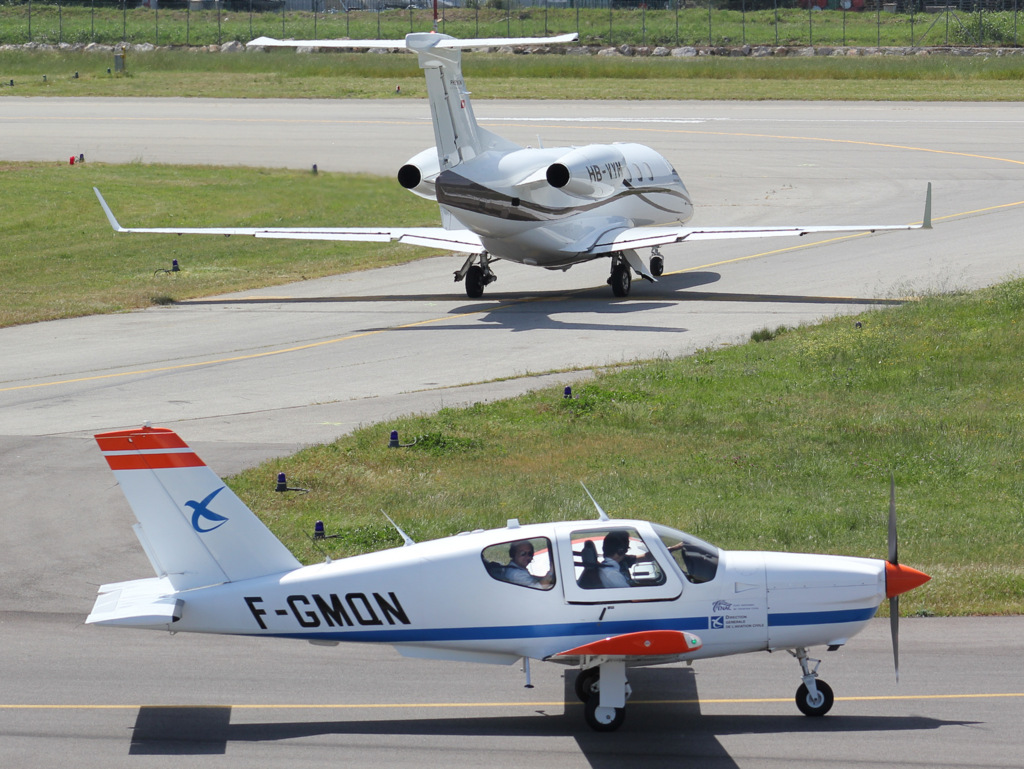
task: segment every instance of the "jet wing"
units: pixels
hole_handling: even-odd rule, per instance
[[[546,659],[553,661],[576,663],[587,657],[602,657],[629,660],[660,658],[675,658],[701,649],[704,642],[696,635],[687,631],[667,630],[652,630],[629,633],[613,636],[576,647],[552,655]]]
[[[334,228],[298,227],[293,228],[271,227],[199,228],[178,227],[166,228],[126,228],[120,225],[99,190],[93,188],[112,227],[117,233],[168,234],[200,234],[230,236],[235,235],[264,238],[367,242],[388,242],[393,241],[412,245],[451,250],[467,253],[481,253],[485,250],[478,236],[470,230],[463,229],[449,230],[438,227],[403,228],[369,227]]]
[[[931,183],[927,188],[924,216],[921,223],[908,225],[826,225],[754,227],[671,227],[663,226],[610,228],[587,249],[590,253],[600,254],[665,245],[687,241],[775,237],[830,233],[851,233],[899,230],[931,229]]]

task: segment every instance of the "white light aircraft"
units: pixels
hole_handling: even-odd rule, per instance
[[[499,259],[557,270],[599,258],[611,259],[609,283],[616,298],[629,295],[633,272],[652,282],[665,271],[660,246],[688,241],[931,228],[931,184],[927,192],[923,223],[915,225],[832,225],[748,227],[686,227],[694,212],[690,195],[672,164],[652,148],[631,143],[551,148],[524,148],[477,125],[461,70],[461,48],[562,43],[576,40],[575,34],[546,38],[460,40],[438,33],[411,33],[403,40],[279,40],[263,37],[251,41],[249,46],[404,49],[417,53],[426,78],[436,145],[417,154],[398,170],[398,182],[413,193],[439,203],[442,227],[397,228],[391,227],[328,228],[247,227],[197,228],[122,228],[98,190],[94,190],[116,232],[137,233],[246,235],[261,238],[379,242],[393,241],[466,253],[467,257],[454,280],[465,281],[466,295],[477,299],[496,277],[490,265]],[[636,251],[651,248],[649,268]]]
[[[610,519],[595,501],[597,520],[520,525],[513,519],[504,527],[415,544],[399,529],[406,546],[304,567],[204,462],[171,430],[147,426],[95,436],[138,521],[134,529],[158,576],[102,586],[87,623],[184,632],[292,638],[326,646],[344,642],[386,643],[409,657],[507,664],[523,659],[528,675],[530,658],[579,668],[575,684],[589,726],[606,732],[621,726],[629,693],[628,668],[761,651],[788,650],[801,665],[802,681],[795,698],[798,708],[808,716],[823,716],[833,705],[833,691],[816,674],[820,661],[809,658],[809,647],[838,648],[866,626],[885,597],[889,597],[895,659],[898,668],[898,595],[927,582],[928,575],[897,563],[894,493],[890,491],[889,560],[789,553],[726,551],[677,530],[642,520]]]

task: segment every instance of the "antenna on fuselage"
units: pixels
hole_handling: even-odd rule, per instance
[[[395,522],[382,508],[381,512],[398,532],[403,539],[405,547],[416,544]]]
[[[581,485],[594,505],[599,515],[599,519],[602,521],[609,521],[610,519],[606,512],[604,510],[589,491],[585,485],[581,481]]]

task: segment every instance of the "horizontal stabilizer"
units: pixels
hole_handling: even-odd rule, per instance
[[[578,34],[572,33],[549,37],[458,39],[442,34],[428,33],[412,33],[404,39],[372,40],[315,39],[311,40],[277,39],[264,36],[252,40],[246,45],[253,47],[287,47],[351,49],[396,49],[423,50],[435,47],[440,48],[475,48],[556,44],[578,41]]]
[[[99,588],[99,595],[87,620],[86,624],[110,625],[141,628],[160,628],[180,620],[184,601],[175,598],[173,584],[166,578],[152,578],[104,585]]]
[[[680,655],[698,651],[703,645],[702,640],[694,634],[686,631],[664,630],[651,630],[624,634],[610,637],[555,654],[552,658],[596,656],[629,658],[634,657],[654,657]]]

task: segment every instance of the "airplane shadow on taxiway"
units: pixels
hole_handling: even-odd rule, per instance
[[[439,737],[450,743],[459,738],[485,738],[509,740],[572,736],[593,769],[621,769],[622,765],[667,766],[677,767],[686,759],[698,759],[702,768],[729,769],[738,766],[720,742],[720,736],[791,733],[800,734],[861,733],[866,736],[883,732],[919,731],[969,723],[914,716],[844,716],[839,713],[815,720],[795,713],[782,715],[702,715],[692,669],[632,670],[629,676],[635,688],[624,725],[614,733],[594,733],[585,725],[581,706],[573,694],[575,673],[568,670],[564,680],[564,703],[553,707],[545,702],[525,715],[520,707],[510,707],[516,714],[475,718],[460,714],[438,718],[405,718],[396,716],[383,720],[336,720],[247,723],[231,724],[232,706],[144,706],[139,709],[129,750],[130,755],[165,755],[180,756],[225,754],[230,742],[274,742],[307,738],[338,737],[337,747],[343,750],[350,738],[423,738],[425,748]]]
[[[595,307],[617,306],[625,310],[647,308],[637,302],[658,302],[673,303],[693,301],[749,303],[767,303],[877,305],[900,304],[905,300],[888,298],[696,291],[692,289],[717,283],[721,278],[720,273],[704,271],[674,273],[663,276],[655,284],[636,280],[629,298],[613,298],[607,286],[594,286],[563,290],[516,292],[487,291],[484,297],[464,306],[452,309],[453,313],[481,312],[501,306],[547,301],[565,303],[594,303]],[[201,298],[174,302],[178,306],[227,305],[350,304],[392,302],[447,302],[461,298],[461,292],[450,293],[386,294],[351,296],[284,297]]]

